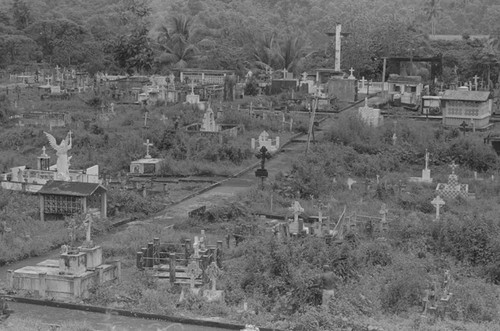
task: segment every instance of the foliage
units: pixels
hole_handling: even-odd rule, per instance
[[[143,197],[135,192],[125,190],[113,189],[108,192],[108,214],[112,213],[116,210],[122,211],[126,213],[131,213],[133,214],[138,213],[146,215],[154,214],[164,208],[159,202],[154,201],[150,198],[147,199]]]

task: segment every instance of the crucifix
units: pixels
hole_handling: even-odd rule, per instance
[[[349,78],[354,78],[353,74],[354,70],[352,67],[348,70],[350,71],[350,75]]]
[[[288,72],[286,68],[284,68],[283,71],[283,79],[284,79],[288,78],[286,77]]]
[[[470,126],[465,122],[465,119],[460,125],[460,126],[462,129],[464,136],[465,136],[466,131],[466,127]]]
[[[478,81],[479,77],[476,75],[474,77],[473,76],[475,89],[477,92],[478,88]]]
[[[436,209],[436,219],[434,220],[438,221],[440,218],[440,207],[443,205],[445,205],[445,201],[441,199],[442,198],[438,195],[436,198],[431,201],[431,203]]]
[[[262,189],[264,189],[264,179],[268,176],[268,172],[265,168],[265,163],[266,159],[270,159],[271,155],[265,146],[262,146],[259,152],[256,156],[257,158],[261,159],[261,168],[256,170],[255,174],[256,176],[261,178],[261,181]]]
[[[151,155],[149,153],[149,147],[154,145],[152,143],[151,144],[148,138],[145,144],[144,142],[143,145],[145,145],[147,149],[145,158],[148,159],[146,158],[151,158]]]
[[[361,88],[363,89],[365,87],[365,83],[367,82],[364,77],[365,76],[363,76],[360,81],[361,83]]]

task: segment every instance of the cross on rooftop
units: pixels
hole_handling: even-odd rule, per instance
[[[151,158],[151,155],[149,153],[149,147],[154,145],[152,143],[151,144],[148,138],[145,144],[144,142],[143,145],[145,145],[147,149],[145,158]]]

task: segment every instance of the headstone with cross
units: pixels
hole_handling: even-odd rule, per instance
[[[185,271],[187,276],[189,280],[190,289],[193,290],[195,287],[195,282],[198,277],[202,274],[202,271],[197,260],[192,260],[187,266]]]
[[[147,142],[142,144],[146,146],[146,154],[145,158],[147,159],[151,158],[151,155],[149,153],[149,147],[153,146],[152,142],[151,144],[148,138],[146,141]]]
[[[463,198],[469,198],[468,188],[468,184],[460,184],[458,181],[458,177],[455,173],[455,169],[459,166],[453,162],[450,166],[452,173],[448,177],[448,183],[444,184],[445,183],[439,183],[436,190],[441,197],[445,199],[453,199],[459,196]]]
[[[363,76],[360,81],[361,83],[361,88],[362,90],[365,86],[366,81],[367,82],[364,76]]]
[[[440,218],[440,207],[446,204],[445,203],[445,202],[439,195],[431,201],[431,203],[436,209],[436,217],[435,219],[437,222]]]
[[[268,176],[268,172],[265,168],[265,163],[266,159],[270,159],[271,155],[265,146],[262,146],[259,152],[259,153],[255,156],[261,160],[261,168],[256,170],[255,174],[256,176],[261,178],[262,190],[264,187],[264,179]]]
[[[351,67],[349,71],[350,71],[350,77],[349,75],[348,79],[355,79],[354,74],[353,76],[354,69]]]

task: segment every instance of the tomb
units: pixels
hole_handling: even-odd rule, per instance
[[[220,127],[216,124],[213,111],[209,104],[208,108],[204,114],[204,115],[200,131],[205,132],[218,132],[220,131]]]
[[[448,177],[448,183],[444,184],[445,183],[438,183],[437,188],[436,186],[436,191],[439,196],[444,199],[454,199],[458,197],[461,197],[465,199],[473,198],[476,196],[468,192],[468,184],[460,184],[458,181],[458,177],[455,173],[455,169],[459,166],[453,162],[450,166],[452,173]]]
[[[457,128],[466,123],[471,130],[479,129],[480,130],[487,129],[490,125],[490,121],[493,103],[490,91],[476,91],[446,90],[441,99],[442,111],[442,122],[444,126]]]
[[[190,104],[196,104],[200,103],[200,96],[195,94],[194,92],[194,88],[195,84],[192,80],[190,85],[191,87],[191,93],[187,95],[186,96],[186,102]]]
[[[383,124],[383,117],[380,113],[380,109],[376,109],[369,106],[368,105],[368,100],[369,99],[365,98],[365,103],[363,107],[359,107],[358,109],[358,113],[363,122],[370,126],[377,127]]]
[[[210,245],[206,237],[203,229],[200,236],[195,236],[193,244],[190,239],[186,239],[183,244],[171,243],[161,243],[159,238],[155,238],[139,251],[136,255],[136,267],[141,270],[146,270],[150,271],[150,275],[160,280],[167,280],[173,284],[184,285],[188,284],[191,289],[207,284],[212,279],[218,277],[213,269],[214,274],[209,274],[211,265],[214,264],[219,270],[222,266],[222,241],[217,241],[216,245]]]
[[[199,82],[202,84],[214,84],[223,85],[226,77],[234,74],[234,70],[215,70],[203,69],[185,68],[180,69],[173,69],[178,71],[180,82],[184,82],[188,80],[194,82]]]
[[[116,261],[110,264],[102,264],[102,248],[93,244],[90,233],[91,233],[92,219],[89,213],[86,216],[86,240],[83,245],[74,248],[63,245],[58,260],[46,260],[34,266],[28,266],[15,270],[9,270],[9,284],[11,289],[18,291],[27,291],[36,293],[40,297],[45,299],[52,298],[58,300],[64,300],[83,299],[89,297],[89,290],[96,286],[116,279],[120,279],[121,275],[121,265],[120,261]]]
[[[276,136],[274,140],[270,138],[269,139],[269,134],[265,131],[264,131],[259,135],[258,140],[257,139],[258,144],[256,144],[256,140],[253,138],[251,138],[251,147],[254,151],[255,149],[259,150],[264,146],[266,147],[267,151],[271,152],[275,152],[279,149],[280,143],[280,141],[279,136]]]
[[[399,102],[403,105],[415,106],[420,104],[420,99],[423,87],[422,80],[421,76],[400,76],[396,74],[391,74],[387,81],[389,90],[388,91],[389,95],[391,95],[394,102]]]
[[[38,192],[40,208],[40,218],[43,222],[46,218],[51,219],[60,219],[66,215],[81,214],[89,212],[98,215],[102,218],[107,218],[107,189],[98,183],[66,182],[68,181],[51,181],[41,187]]]
[[[149,148],[154,145],[147,139],[145,143],[142,144],[146,146],[146,153],[145,157],[137,160],[132,161],[130,165],[130,174],[135,175],[151,175],[156,174],[160,171],[161,167],[161,163],[164,159],[156,158],[152,158],[149,152]]]
[[[68,153],[72,146],[71,130],[65,139],[58,145],[55,138],[51,134],[45,133],[49,140],[51,146],[55,149],[57,157],[57,164],[50,166],[50,157],[46,152],[46,148],[42,147],[42,153],[37,159],[37,169],[30,169],[26,166],[19,166],[11,168],[11,172],[5,173],[0,175],[0,186],[6,189],[33,192],[38,192],[42,186],[53,180],[62,181],[86,183],[101,183],[99,176],[99,169],[98,165],[93,166],[84,170],[77,170],[69,169],[71,157]]]

